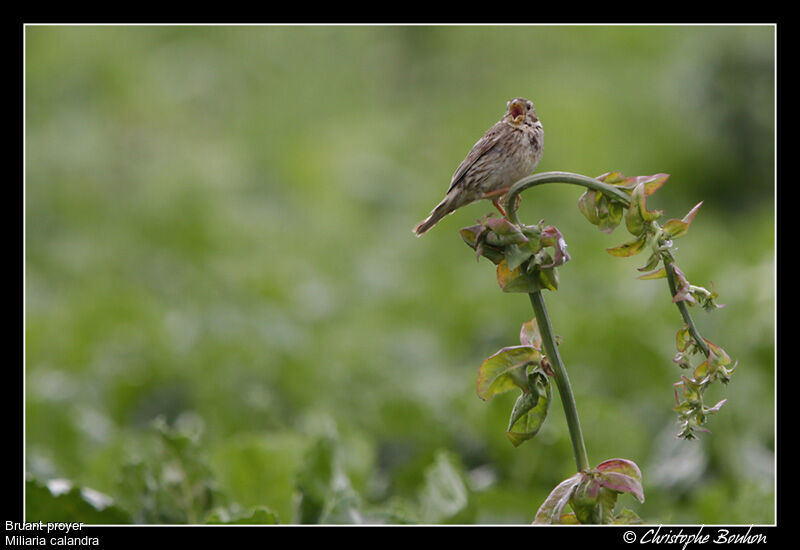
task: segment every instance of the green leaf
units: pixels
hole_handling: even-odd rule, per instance
[[[623,524],[627,525],[638,524],[642,524],[643,522],[639,516],[634,512],[626,508],[624,508],[614,519],[613,524]]]
[[[447,452],[439,451],[436,456],[434,463],[425,471],[425,484],[420,495],[420,515],[423,522],[427,524],[440,524],[469,523],[474,520],[474,506],[471,501],[471,497],[457,458]]]
[[[362,524],[365,519],[361,512],[361,503],[359,497],[352,488],[348,477],[343,467],[340,444],[335,428],[330,426],[307,451],[295,479],[295,486],[298,496],[296,503],[296,522],[306,524]]]
[[[667,180],[671,176],[668,174],[661,173],[650,176],[641,176],[637,178],[635,184],[644,183],[645,189],[645,195],[649,196],[656,192]]]
[[[524,271],[519,267],[514,269],[510,269],[506,260],[504,258],[497,266],[497,278],[499,286],[503,292],[522,292],[527,293],[534,292],[541,289],[541,285],[538,277],[533,274]]]
[[[572,509],[575,513],[578,520],[583,524],[598,524],[603,523],[604,509],[601,497],[602,487],[592,474],[586,474],[581,482],[575,490],[569,502]],[[613,507],[615,496],[612,496],[611,509]],[[608,500],[608,495],[604,494],[605,500]]]
[[[626,227],[629,233],[635,236],[642,235],[645,231],[645,226],[644,221],[639,213],[639,209],[632,204],[628,209],[626,215],[625,214]]]
[[[661,279],[666,277],[666,271],[663,267],[659,269],[643,275],[636,278],[639,280],[650,280]]]
[[[581,196],[578,201],[578,208],[590,223],[597,226],[602,231],[608,234],[612,233],[621,221],[624,213],[624,208],[622,204],[608,197],[601,192],[591,189],[587,189]],[[611,183],[616,179],[612,174],[620,174],[618,173],[612,173],[596,178],[607,183]],[[601,179],[605,177],[609,177],[611,181]]]
[[[639,254],[643,249],[647,241],[648,237],[646,233],[642,233],[640,237],[633,241],[611,248],[607,248],[606,251],[610,254],[616,257],[628,257]]]
[[[495,265],[501,262],[504,257],[502,249],[489,245],[485,242],[486,236],[489,230],[482,225],[477,225],[460,229],[459,233],[466,244],[475,250],[478,257],[483,256],[492,261]]]
[[[621,172],[616,171],[612,172],[609,172],[597,177],[596,179],[605,183],[615,185],[622,186],[626,180],[625,176]]]
[[[111,497],[89,488],[76,486],[72,482],[62,479],[52,479],[45,482],[29,475],[25,485],[25,516],[27,522],[64,523],[80,522],[90,524],[128,524],[133,522],[130,514],[115,503]]]
[[[645,186],[646,182],[641,182],[636,185],[633,191],[631,198],[631,202],[626,214],[626,227],[630,233],[637,236],[644,232],[647,225],[651,222],[659,218],[663,213],[662,211],[650,211],[647,209],[646,202],[647,191]]]
[[[260,505],[266,505],[285,521],[292,521],[295,505],[296,491],[293,478],[303,460],[306,450],[316,438],[296,430],[277,431],[259,430],[225,438],[223,443],[214,447],[209,459],[210,464],[214,471],[220,487],[233,503],[239,503],[244,511]]]
[[[205,524],[240,525],[273,525],[279,523],[277,514],[268,508],[263,506],[259,506],[246,510],[219,508],[213,510],[205,517]]]
[[[192,524],[201,523],[208,512],[218,504],[222,497],[216,480],[200,447],[202,424],[198,417],[191,415],[180,415],[172,427],[160,416],[152,422],[153,430],[138,450],[142,457],[123,465],[116,492],[121,505],[130,511],[135,523],[149,523]]]
[[[510,390],[516,387],[528,391],[528,383],[525,369],[532,364],[539,364],[542,358],[540,351],[530,346],[513,346],[502,349],[484,361],[480,366],[477,387],[478,396],[483,400],[490,400],[496,395]]]
[[[726,366],[730,364],[732,360],[724,349],[706,339],[704,340],[708,346],[710,353],[709,357],[709,361],[713,362],[715,366]]]
[[[478,237],[487,229],[481,225],[475,225],[468,227],[462,228],[458,231],[465,243],[466,243],[473,248],[475,248],[477,243]]]
[[[657,252],[653,252],[648,259],[647,263],[643,266],[636,270],[642,272],[650,271],[654,270],[661,260],[661,255]]]
[[[533,255],[536,252],[528,247],[513,244],[506,247],[505,252],[505,256],[508,269],[513,271],[519,267]]]
[[[563,481],[553,489],[538,510],[533,521],[534,524],[553,524],[559,522],[563,514],[563,510],[569,502],[578,485],[582,482],[585,474],[579,472],[571,477]]]
[[[714,373],[710,369],[708,360],[704,361],[696,367],[693,373],[694,380],[702,383],[708,375]]]
[[[674,219],[670,219],[662,225],[662,229],[669,234],[672,239],[678,238],[684,235],[688,232],[689,225],[681,220]]]
[[[601,231],[607,234],[611,234],[620,223],[623,217],[625,210],[622,204],[615,201],[611,201],[606,197],[604,195],[603,199],[606,203],[604,206],[604,214],[599,225],[598,226]]]
[[[606,183],[614,185],[628,192],[630,192],[640,185],[644,185],[644,192],[646,196],[652,195],[656,191],[663,185],[670,176],[668,174],[662,173],[646,176],[625,177],[621,172],[610,172],[595,178]]]
[[[588,189],[578,198],[578,207],[580,211],[590,223],[596,226],[600,224],[601,220],[599,216],[597,207],[600,194],[595,189]]]
[[[543,268],[538,270],[539,275],[538,282],[541,288],[553,291],[557,291],[558,287],[558,273],[555,267],[551,267],[549,268]]]
[[[703,200],[696,205],[690,211],[682,220],[672,219],[668,220],[663,226],[662,229],[670,234],[670,236],[674,239],[681,237],[687,233],[692,222],[703,202]]]
[[[559,519],[558,524],[565,525],[581,525],[577,518],[574,512],[570,512],[562,515]]]
[[[547,415],[551,398],[551,387],[548,379],[544,374],[537,373],[531,377],[535,379],[528,385],[532,388],[530,393],[522,393],[517,400],[512,411],[508,429],[506,434],[511,443],[516,447],[535,436],[541,427]]]
[[[695,381],[688,378],[682,375],[681,377],[681,381],[673,384],[676,388],[682,388],[685,400],[689,403],[697,403],[701,402],[701,394],[699,384]]]
[[[679,352],[683,352],[687,350],[690,344],[692,344],[694,341],[690,333],[688,324],[685,324],[682,328],[677,331],[676,336],[676,347]]]

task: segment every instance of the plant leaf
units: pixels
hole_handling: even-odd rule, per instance
[[[614,519],[613,524],[642,524],[643,522],[639,516],[634,512],[626,508],[624,508]]]
[[[628,257],[639,254],[645,246],[648,237],[646,233],[642,233],[636,240],[614,247],[606,249],[608,253],[616,257]]]
[[[647,191],[645,185],[647,184],[643,181],[636,185],[631,196],[631,202],[626,214],[626,224],[628,231],[632,234],[637,236],[644,232],[647,224],[657,219],[664,213],[660,210],[650,211],[647,209],[646,202]]]
[[[544,246],[552,246],[554,249],[554,257],[552,262],[539,266],[542,268],[548,268],[562,265],[571,259],[566,249],[567,245],[563,236],[557,228],[551,225],[545,228],[541,234],[541,244]]]
[[[474,508],[471,503],[470,494],[457,458],[444,451],[438,451],[434,463],[425,471],[425,484],[420,495],[420,513],[422,521],[427,524],[469,523],[473,520]]]
[[[608,204],[604,207],[605,213],[598,227],[603,232],[610,235],[620,223],[623,217],[625,210],[622,204],[615,201],[610,201],[607,197],[603,196],[603,200]]]
[[[511,271],[519,267],[533,255],[535,251],[528,247],[523,245],[512,244],[505,248],[505,256],[508,269]]]
[[[506,434],[511,443],[516,447],[535,436],[541,427],[547,415],[551,398],[551,389],[548,377],[539,373],[532,375],[533,380],[529,385],[532,391],[528,393],[522,393],[517,400],[512,411],[508,429]]]
[[[624,474],[640,481],[642,480],[642,476],[641,471],[636,463],[626,459],[617,458],[607,460],[599,464],[595,469],[598,472],[615,472]]]
[[[219,508],[211,511],[205,518],[205,524],[240,525],[274,525],[279,523],[277,514],[268,508],[263,506],[258,506],[245,511],[235,510],[230,510],[223,508]]]
[[[542,358],[540,351],[530,346],[513,346],[502,349],[484,361],[480,366],[477,387],[478,396],[485,401],[492,399],[496,395],[508,391],[516,387],[528,391],[528,383],[525,368],[532,364],[539,364]]]
[[[666,270],[662,266],[662,268],[640,276],[636,279],[643,280],[652,280],[664,278],[666,277]]]
[[[498,283],[503,292],[523,292],[527,293],[534,292],[541,289],[539,278],[532,274],[522,270],[518,267],[514,269],[510,269],[506,260],[504,258],[497,266],[497,277]]]
[[[533,521],[534,524],[551,524],[559,522],[563,511],[577,487],[584,478],[584,474],[579,472],[571,477],[563,481],[553,489],[538,510]]]
[[[600,224],[601,219],[598,214],[597,206],[599,195],[597,191],[593,189],[587,189],[579,198],[578,203],[578,207],[580,211],[590,223],[596,226]]]
[[[93,524],[132,524],[132,519],[128,512],[118,506],[110,497],[92,489],[77,486],[65,479],[53,479],[44,481],[28,475],[25,486],[25,516],[27,522],[64,523],[79,522]]]
[[[635,183],[644,183],[645,189],[645,195],[649,196],[656,192],[667,180],[671,176],[668,174],[661,173],[650,176],[640,176],[638,181]]]
[[[598,474],[598,480],[601,486],[614,491],[622,493],[627,492],[633,494],[641,503],[645,500],[639,474],[639,480],[633,477],[616,471],[607,471]]]
[[[690,333],[688,324],[684,324],[682,328],[677,331],[676,336],[676,347],[679,352],[684,352],[694,341]]]
[[[538,281],[541,286],[539,286],[552,291],[557,291],[558,287],[558,273],[555,267],[548,268],[543,268],[538,270],[539,276]]]
[[[690,226],[700,207],[704,203],[701,201],[691,209],[689,213],[681,220],[673,219],[668,220],[663,226],[662,229],[670,234],[670,236],[674,239],[684,236],[688,231]]]
[[[466,244],[475,250],[478,257],[483,256],[490,260],[496,265],[500,263],[504,258],[503,251],[486,243],[485,240],[486,234],[490,231],[482,225],[477,225],[460,229],[459,233]]]
[[[520,331],[520,341],[522,345],[531,346],[540,351],[542,347],[542,338],[538,326],[536,318],[534,318],[523,324]]]

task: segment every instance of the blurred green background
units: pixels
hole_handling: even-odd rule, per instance
[[[464,207],[419,240],[410,231],[441,198],[457,165],[484,131],[502,116],[508,98],[532,98],[545,128],[545,152],[538,171],[563,170],[594,176],[616,169],[630,175],[670,172],[670,180],[647,204],[679,219],[700,200],[705,201],[688,235],[678,242],[677,261],[692,283],[718,290],[725,310],[692,312],[703,335],[722,346],[740,363],[730,385],[712,390],[728,402],[697,442],[677,441],[672,385],[682,374],[673,362],[675,333],[682,323],[664,281],[636,281],[645,258],[615,259],[603,250],[629,239],[621,228],[609,237],[587,223],[576,208],[579,188],[549,185],[525,193],[520,212],[522,221],[555,223],[567,239],[572,260],[560,269],[560,290],[545,296],[574,389],[591,463],[624,456],[643,468],[646,503],[620,497],[648,523],[773,523],[774,519],[774,28],[770,26],[451,26],[107,26],[28,26],[25,31],[26,107],[26,462],[29,475],[43,481],[61,477],[128,504],[137,499],[124,472],[159,460],[153,440],[154,421],[188,435],[209,486],[229,504],[269,507],[283,523],[306,520],[299,495],[321,441],[335,441],[337,472],[362,510],[424,506],[432,471],[445,455],[463,482],[469,505],[449,520],[465,523],[529,523],[551,488],[574,473],[571,446],[558,397],[538,436],[515,450],[504,435],[514,396],[510,393],[484,404],[474,391],[479,364],[502,346],[517,344],[520,325],[533,315],[526,295],[500,293],[491,263],[476,258],[456,231],[492,209],[487,202]],[[153,494],[171,479],[167,470],[141,486]],[[133,515],[134,521],[184,521],[178,514]]]

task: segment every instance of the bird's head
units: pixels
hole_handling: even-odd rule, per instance
[[[538,122],[533,103],[531,101],[524,98],[514,98],[507,102],[507,111],[505,117],[509,122],[515,125],[521,125],[526,123],[531,124]]]

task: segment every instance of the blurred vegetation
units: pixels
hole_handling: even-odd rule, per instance
[[[629,176],[667,172],[672,177],[648,205],[676,218],[705,201],[676,259],[692,283],[714,286],[726,308],[709,314],[693,309],[700,330],[740,362],[732,382],[718,393],[729,400],[698,442],[675,440],[673,339],[682,322],[663,281],[636,281],[641,259],[617,260],[603,250],[627,239],[619,230],[609,237],[588,224],[576,209],[579,188],[547,185],[524,194],[519,218],[530,224],[545,218],[565,235],[573,261],[560,268],[560,291],[545,296],[572,382],[591,463],[622,456],[641,465],[647,501],[620,500],[649,523],[773,523],[774,519],[774,28],[769,26],[295,27],[85,27],[26,27],[25,337],[28,522],[62,515],[98,522],[351,522],[529,523],[551,488],[574,473],[568,431],[558,402],[537,436],[515,450],[504,435],[513,395],[482,403],[476,395],[477,368],[495,349],[517,343],[520,325],[533,316],[526,296],[500,293],[490,262],[476,259],[456,231],[492,209],[488,202],[464,207],[419,240],[410,231],[443,196],[453,171],[482,133],[501,116],[509,97],[532,98],[545,128],[545,154],[538,170],[565,170],[593,176],[617,169]],[[98,520],[74,486],[93,491],[110,515]]]

